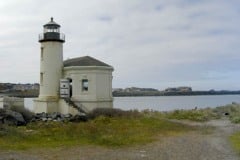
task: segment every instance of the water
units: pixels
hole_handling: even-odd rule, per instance
[[[233,102],[240,103],[240,95],[214,95],[210,96],[208,95],[206,96],[167,96],[145,97],[114,97],[114,108],[118,108],[126,110],[132,109],[136,109],[140,110],[149,109],[160,111],[168,111],[178,109],[192,109],[196,107],[200,108],[215,107],[223,105],[230,104]],[[33,110],[33,103],[32,98],[25,98],[25,105],[27,109]]]
[[[223,105],[230,104],[233,102],[240,103],[240,95],[215,95],[211,96],[169,96],[149,97],[115,97],[114,100],[114,105],[116,108],[127,109],[125,110],[132,109],[136,109],[140,110],[147,109],[151,109],[161,111],[168,111],[178,109],[192,109],[196,107],[200,108],[215,107]]]

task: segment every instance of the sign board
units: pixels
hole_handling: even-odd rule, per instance
[[[69,98],[70,96],[70,83],[68,79],[60,79],[60,97],[63,98]]]

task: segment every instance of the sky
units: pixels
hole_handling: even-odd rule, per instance
[[[240,0],[234,0],[133,0],[25,0],[0,1],[0,82],[4,83],[8,82],[13,83],[38,83],[40,78],[40,44],[38,41],[38,34],[43,33],[43,25],[50,21],[50,17],[54,17],[54,21],[61,25],[61,32],[66,35],[66,41],[64,44],[64,59],[86,56],[91,56],[104,62],[114,67],[113,78],[113,88],[138,87],[155,88],[162,90],[168,87],[189,86],[196,90],[240,90],[240,14]]]

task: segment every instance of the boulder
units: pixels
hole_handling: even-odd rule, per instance
[[[2,116],[0,116],[0,124],[3,124],[4,122],[4,117]]]
[[[56,118],[61,116],[60,113],[55,112],[50,114],[49,113],[48,117],[54,119],[58,119]]]
[[[44,117],[40,119],[43,120],[41,121],[47,122],[48,119]]]
[[[67,114],[62,116],[65,118],[71,118],[73,116],[71,114]]]
[[[3,114],[4,119],[3,117],[3,122],[4,124],[13,125],[18,125],[16,126],[21,125],[25,125],[26,123],[26,122],[23,117],[22,114],[11,110],[6,110],[4,116]]]
[[[88,116],[87,118],[86,114],[78,114],[76,115],[72,117],[71,117],[69,121],[72,122],[86,122],[88,120]]]

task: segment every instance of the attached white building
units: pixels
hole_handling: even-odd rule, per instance
[[[70,59],[63,61],[63,43],[65,42],[65,38],[64,34],[60,33],[60,25],[54,22],[52,17],[51,21],[44,26],[44,33],[39,35],[39,42],[41,43],[40,62],[40,93],[38,98],[34,100],[34,109],[35,113],[39,113],[44,112],[48,113],[51,112],[59,112],[65,114],[69,113],[76,114],[79,110],[83,110],[84,112],[88,112],[96,108],[113,108],[112,87],[112,77],[113,67],[89,56],[82,57]]]

